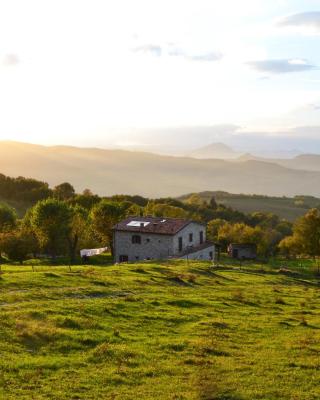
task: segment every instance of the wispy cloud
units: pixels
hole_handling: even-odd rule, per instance
[[[301,72],[316,69],[317,67],[313,65],[308,63],[305,59],[269,59],[265,60],[248,62],[247,65],[258,71],[266,73],[279,74],[289,73],[296,72]]]
[[[147,44],[133,48],[133,52],[138,53],[148,54],[153,56],[160,57],[162,54],[162,47],[158,45],[150,44]]]
[[[195,53],[189,52],[181,48],[175,46],[171,44],[168,48],[167,52],[169,56],[180,57],[193,61],[203,61],[212,62],[221,60],[223,58],[223,54],[221,52],[215,51],[205,52]]]
[[[310,12],[307,12],[294,14],[286,17],[281,20],[276,24],[279,26],[287,26],[308,27],[315,28],[320,30],[320,11],[314,11]]]
[[[7,54],[2,58],[1,63],[2,65],[8,67],[14,66],[18,64],[19,64],[20,61],[18,56],[15,54]]]
[[[165,55],[172,57],[180,57],[190,61],[207,62],[213,62],[221,60],[223,57],[222,53],[215,51],[196,53],[189,52],[181,48],[177,47],[172,44],[164,45],[166,46],[161,46],[157,44],[143,44],[145,45],[138,46],[132,49],[134,53],[140,53],[159,57]]]

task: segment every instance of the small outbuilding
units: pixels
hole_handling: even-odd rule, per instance
[[[228,247],[228,255],[233,258],[241,260],[245,260],[245,259],[249,260],[253,260],[257,258],[257,249],[256,245],[251,243],[243,244],[231,243]]]

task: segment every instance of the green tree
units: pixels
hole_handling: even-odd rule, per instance
[[[90,213],[90,217],[92,225],[93,230],[100,241],[104,245],[110,246],[111,252],[113,254],[113,230],[114,225],[120,221],[125,215],[124,210],[120,203],[106,200],[102,200],[102,201],[93,207]]]
[[[295,257],[301,253],[301,241],[300,243],[297,237],[292,235],[293,236],[288,236],[282,239],[279,244],[278,247],[280,251],[281,254],[288,258],[293,257]]]
[[[292,231],[293,225],[291,222],[284,220],[280,221],[275,227],[276,230],[281,233],[282,237],[290,236],[292,235]]]
[[[285,249],[288,243],[292,245],[295,244],[297,251],[302,255],[306,255],[315,258],[320,256],[320,210],[313,208],[308,211],[305,215],[301,217],[294,223],[292,239],[285,241],[281,245],[281,249]]]
[[[190,195],[188,199],[187,198],[186,203],[191,205],[198,206],[202,206],[204,203],[203,199],[201,198],[199,194],[195,193],[191,195]]]
[[[317,209],[311,209],[302,217],[298,219],[294,225],[293,232],[299,243],[301,243],[301,247],[304,254],[308,255],[314,258],[320,255],[320,211]]]
[[[67,204],[59,200],[50,198],[49,199],[38,202],[33,208],[30,215],[30,224],[37,238],[42,249],[49,251],[49,252],[54,259],[58,253],[64,253],[66,248],[67,239],[70,234],[72,214]]]
[[[257,247],[257,254],[264,256],[268,256],[274,253],[281,238],[280,233],[270,228],[268,229],[263,229],[259,226],[253,227],[247,225],[243,223],[238,223],[234,224],[228,223],[224,223],[218,230],[218,241],[223,244],[226,249],[228,244],[232,243],[247,244],[245,243],[255,244]]]
[[[71,263],[73,263],[75,260],[77,250],[79,250],[79,245],[83,244],[84,241],[88,234],[89,230],[88,211],[84,208],[79,206],[70,207],[70,229],[68,230],[67,237],[68,246],[69,250],[69,254]]]
[[[211,209],[216,210],[218,207],[218,205],[215,199],[216,198],[212,196],[209,203]]]
[[[98,195],[80,194],[75,195],[75,196],[68,200],[68,204],[73,205],[78,205],[89,210],[96,204],[100,202],[102,200],[101,199]]]
[[[7,255],[9,259],[13,261],[17,261],[21,263],[28,258],[28,255],[32,254],[34,247],[34,239],[32,235],[22,229],[18,229],[9,232],[1,233],[0,236],[0,245],[1,251]]]
[[[177,218],[179,218],[183,219],[188,218],[188,212],[183,209],[182,208],[166,204],[161,204],[155,203],[152,201],[150,201],[144,210],[144,215],[151,215],[155,217]]]
[[[207,227],[207,233],[208,239],[214,242],[217,242],[219,239],[219,231],[222,226],[228,222],[226,220],[217,218],[218,219],[214,219],[208,222]]]
[[[59,200],[67,200],[72,199],[75,195],[75,190],[73,186],[70,183],[66,182],[56,186],[55,187],[53,190],[53,196]]]
[[[0,232],[10,231],[11,230],[16,226],[17,222],[17,215],[14,209],[4,204],[0,204]]]

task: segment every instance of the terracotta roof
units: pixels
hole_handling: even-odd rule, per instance
[[[131,217],[122,221],[115,225],[113,229],[116,231],[124,231],[155,234],[160,234],[173,235],[192,222],[194,221],[189,220],[179,219],[160,217],[161,218],[149,217]]]

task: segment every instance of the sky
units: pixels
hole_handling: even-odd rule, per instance
[[[214,140],[245,148],[266,146],[271,149],[277,146],[287,150],[320,151],[320,0],[80,0],[0,0],[0,140],[14,140],[44,144],[67,144],[96,147],[120,146],[131,148],[171,147],[177,149],[204,145]]]

